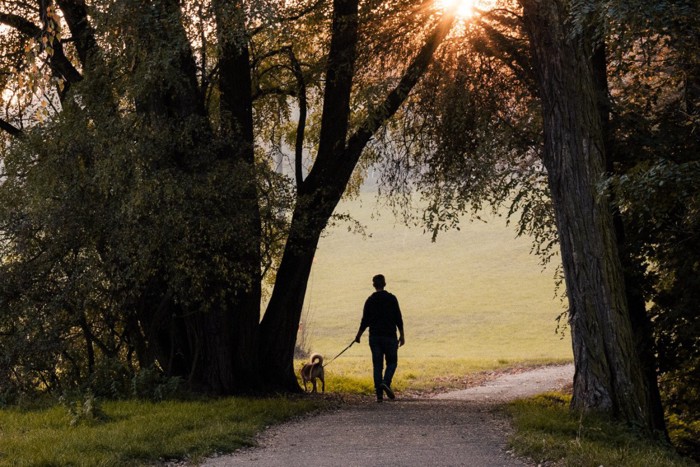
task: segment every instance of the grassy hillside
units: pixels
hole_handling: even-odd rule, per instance
[[[458,359],[480,367],[499,363],[538,360],[566,360],[572,358],[569,334],[563,339],[556,334],[556,317],[563,311],[563,304],[554,295],[554,265],[543,271],[536,257],[529,254],[531,243],[530,238],[515,238],[514,227],[507,227],[503,218],[486,216],[488,223],[464,221],[461,230],[441,234],[435,243],[419,228],[408,228],[394,218],[388,209],[379,209],[373,195],[365,193],[359,199],[344,202],[337,211],[348,213],[365,225],[371,237],[350,233],[344,224],[330,229],[319,245],[308,287],[302,324],[307,335],[308,349],[331,358],[351,342],[357,330],[364,301],[372,291],[371,277],[379,272],[387,277],[387,290],[397,295],[404,315],[407,343],[400,351],[400,358],[405,360]],[[369,354],[366,338],[360,346],[354,346],[334,364],[338,370],[357,365],[365,367]]]

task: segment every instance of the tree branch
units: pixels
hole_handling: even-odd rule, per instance
[[[344,148],[348,130],[350,111],[350,99],[355,67],[359,22],[358,14],[359,0],[334,0],[334,9],[331,40],[326,73],[318,151],[315,167],[325,168],[327,160],[331,161],[335,160]]]
[[[530,58],[527,52],[524,48],[518,48],[516,40],[502,33],[495,28],[481,21],[480,23],[487,36],[497,47],[490,47],[487,45],[489,53],[498,59],[513,72],[516,77],[526,86],[533,96],[538,96],[538,91]]]
[[[321,139],[316,160],[303,185],[303,191],[314,192],[319,188],[330,184],[332,190],[341,190],[336,195],[340,197],[356,165],[363,150],[374,133],[390,118],[395,114],[398,109],[405,101],[413,88],[424,74],[432,60],[434,53],[450,31],[455,21],[456,4],[452,9],[444,14],[404,73],[398,84],[387,96],[381,104],[370,109],[367,118],[342,147],[334,146],[327,147],[324,152]],[[338,118],[337,97],[332,94],[328,95],[328,87],[324,103],[323,118]],[[330,82],[330,73],[325,81]],[[338,180],[346,180],[341,184],[337,183]],[[344,114],[346,118],[345,122],[347,126],[347,114]],[[328,182],[329,178],[336,182]]]
[[[19,128],[2,119],[0,119],[0,129],[8,133],[12,136],[19,137],[23,135],[23,131]]]
[[[49,64],[53,72],[61,76],[70,84],[78,82],[82,80],[82,76],[69,59],[65,55],[62,44],[55,34],[48,35],[53,53],[49,55]],[[39,0],[41,10],[40,15],[43,23],[42,34],[47,31],[50,19],[47,14],[48,7],[53,3],[52,0]]]
[[[85,67],[90,53],[98,48],[95,37],[95,32],[88,19],[87,8],[84,0],[57,0],[74,41],[80,62]]]
[[[487,10],[483,10],[476,8],[478,9],[474,9],[479,13],[481,17],[490,17],[495,16],[499,14],[505,13],[506,15],[510,15],[520,20],[524,18],[516,12],[512,10],[505,8],[495,8]]]
[[[297,127],[295,145],[295,177],[297,189],[300,189],[303,182],[302,162],[307,112],[307,102],[306,85],[301,66],[290,46],[287,50],[290,59],[292,70],[297,81],[297,94],[299,106],[299,117]]]
[[[255,101],[263,97],[274,95],[286,96],[293,97],[297,96],[296,92],[292,90],[279,87],[266,87],[264,88],[257,88],[252,94],[252,100]]]
[[[278,22],[281,23],[294,21],[300,19],[306,15],[310,13],[320,6],[325,0],[317,0],[307,7],[302,9],[298,12],[289,16],[276,18]],[[253,29],[251,33],[251,37],[259,33],[264,30],[267,24],[265,24]]]
[[[0,13],[0,23],[4,24],[13,28],[25,35],[35,38],[38,38],[41,34],[41,29],[36,25],[30,21],[18,15],[6,13]]]
[[[387,96],[382,104],[371,109],[368,116],[358,130],[349,138],[346,151],[347,157],[341,158],[340,163],[345,166],[352,161],[356,161],[362,151],[372,136],[388,119],[392,117],[407,98],[413,88],[424,74],[432,60],[434,53],[449,32],[455,20],[454,14],[446,12],[427,39],[420,51],[410,64],[404,74],[399,83]],[[357,162],[352,162],[353,166]]]
[[[61,42],[54,37],[51,44],[54,52],[49,59],[49,64],[54,74],[65,79],[69,83],[75,83],[82,80],[82,76],[65,55],[63,49]],[[25,35],[35,39],[40,40],[43,29],[32,22],[18,15],[4,13],[0,13],[0,23],[10,26]]]

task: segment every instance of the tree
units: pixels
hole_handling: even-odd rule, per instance
[[[8,335],[20,340],[28,334],[11,324],[21,320],[38,329],[45,325],[45,306],[64,319],[51,328],[54,337],[77,330],[74,347],[46,345],[43,359],[50,364],[39,370],[13,357],[6,367],[10,373],[22,367],[23,382],[38,373],[56,381],[49,387],[85,382],[104,361],[113,360],[132,367],[158,366],[166,375],[184,379],[193,389],[221,394],[262,390],[299,390],[292,368],[293,350],[306,284],[316,244],[372,135],[397,111],[430,63],[433,54],[449,30],[453,17],[395,2],[336,1],[330,11],[320,3],[281,5],[276,2],[234,2],[118,1],[42,0],[35,8],[21,1],[5,5],[0,21],[12,28],[3,66],[23,79],[5,81],[8,89],[32,91],[12,99],[3,126],[10,138],[0,196],[9,202],[2,216],[4,289],[1,299]],[[293,139],[295,148],[294,180],[274,174],[264,137],[281,134],[292,120],[294,100],[299,114]],[[269,277],[279,265],[268,311],[259,327],[262,265]],[[401,35],[385,26],[382,34],[376,34],[389,13],[400,18]],[[305,179],[302,159],[309,148],[317,154]],[[297,189],[290,221],[286,221],[290,185]],[[330,31],[293,44],[305,30]],[[29,279],[33,276],[54,278],[54,289]],[[73,381],[66,380],[62,361],[73,362]],[[414,57],[403,70],[399,65],[399,52]],[[36,123],[25,116],[42,102]],[[362,81],[373,93],[352,91]],[[365,47],[383,59],[377,66]],[[400,73],[382,75],[389,64]],[[267,370],[261,382],[257,362]],[[284,240],[284,254],[274,258]],[[312,132],[306,129],[308,114]]]
[[[652,371],[655,380],[658,372],[672,440],[685,452],[699,452],[690,421],[698,419],[693,387],[697,387],[697,319],[687,304],[695,302],[692,267],[698,257],[690,239],[697,235],[696,215],[698,181],[696,167],[699,141],[696,137],[698,108],[698,5],[694,2],[658,2],[654,7],[633,1],[603,3],[597,14],[605,20],[608,42],[608,73],[612,99],[610,125],[612,146],[609,150],[612,176],[606,186],[617,201],[623,233],[623,258],[634,272],[634,287],[642,303],[633,323],[643,322],[652,339],[644,343],[643,357],[648,367],[654,364]],[[644,302],[654,304],[645,310]]]
[[[203,62],[197,63],[190,36],[205,27],[203,17],[194,18],[176,2],[107,2],[89,5],[78,0],[54,3],[41,1],[36,11],[18,1],[0,20],[16,29],[11,51],[25,46],[31,56],[16,55],[16,74],[42,97],[46,120],[28,126],[21,113],[37,104],[37,95],[18,96],[12,108],[19,119],[15,126],[22,136],[13,142],[5,162],[7,180],[3,184],[4,194],[17,202],[3,219],[4,277],[14,279],[3,298],[3,311],[21,313],[50,305],[57,316],[67,316],[63,326],[69,331],[81,325],[90,365],[83,371],[78,346],[67,361],[75,362],[76,381],[87,381],[95,370],[95,360],[115,360],[145,368],[156,365],[167,375],[183,378],[194,389],[224,394],[256,388],[256,332],[259,319],[261,226],[256,177],[265,173],[264,166],[255,167],[252,141],[242,146],[243,134],[252,127],[251,109],[237,102],[241,70],[232,65],[245,52],[223,39],[199,44]],[[77,256],[82,262],[68,270],[60,268],[54,296],[30,296],[26,281],[39,263],[39,276],[58,273],[56,267]],[[211,46],[219,60],[218,101],[212,102],[209,65],[203,53]],[[51,70],[47,83],[35,67],[44,57]],[[70,45],[63,50],[62,27],[71,30]],[[70,287],[75,274],[87,277],[82,287]],[[60,347],[46,350],[53,356],[70,356]],[[111,324],[105,337],[100,316],[107,316]],[[103,292],[86,307],[91,289]],[[27,203],[33,194],[52,203]],[[58,363],[46,370],[54,375],[63,371]],[[228,28],[234,20],[226,16],[218,26]],[[42,326],[43,316],[33,311],[35,325]],[[11,83],[19,91],[24,90],[22,81]],[[46,284],[30,283],[39,292]],[[110,346],[103,342],[107,337],[115,342]]]
[[[551,196],[554,206],[570,307],[569,311],[576,369],[572,407],[608,411],[649,431],[662,427],[654,426],[651,396],[636,347],[630,320],[622,270],[611,214],[606,200],[599,195],[597,187],[604,175],[605,144],[591,62],[593,47],[584,32],[576,36],[566,29],[568,13],[564,2],[523,2],[524,20],[530,41],[542,101],[545,141],[544,162],[547,169]]]

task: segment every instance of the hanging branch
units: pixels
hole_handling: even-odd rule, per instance
[[[53,52],[50,54],[48,62],[55,76],[66,80],[67,84],[81,81],[83,78],[81,74],[73,65],[70,60],[66,57],[60,42],[53,36],[51,45]],[[41,37],[43,33],[42,28],[23,17],[14,14],[0,13],[0,23],[12,27],[21,33],[36,40],[41,41]]]
[[[290,59],[292,71],[297,81],[297,93],[299,109],[299,118],[297,126],[295,145],[295,177],[297,189],[301,187],[303,180],[302,164],[303,150],[307,113],[307,102],[306,85],[301,66],[294,53],[291,47],[287,47],[287,52]]]
[[[12,136],[19,137],[23,136],[23,131],[19,128],[2,119],[0,119],[0,128]]]

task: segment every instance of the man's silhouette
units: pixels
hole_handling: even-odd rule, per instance
[[[405,341],[402,317],[397,298],[392,294],[384,290],[386,283],[384,276],[380,274],[373,277],[372,282],[376,290],[365,302],[361,323],[354,342],[360,343],[361,335],[369,326],[369,343],[372,354],[374,384],[378,403],[383,401],[383,392],[391,399],[395,397],[391,387],[391,382],[397,366],[397,355],[398,347],[404,345]],[[382,376],[384,364],[386,359],[386,370]],[[398,341],[396,334],[397,328],[399,332]]]

